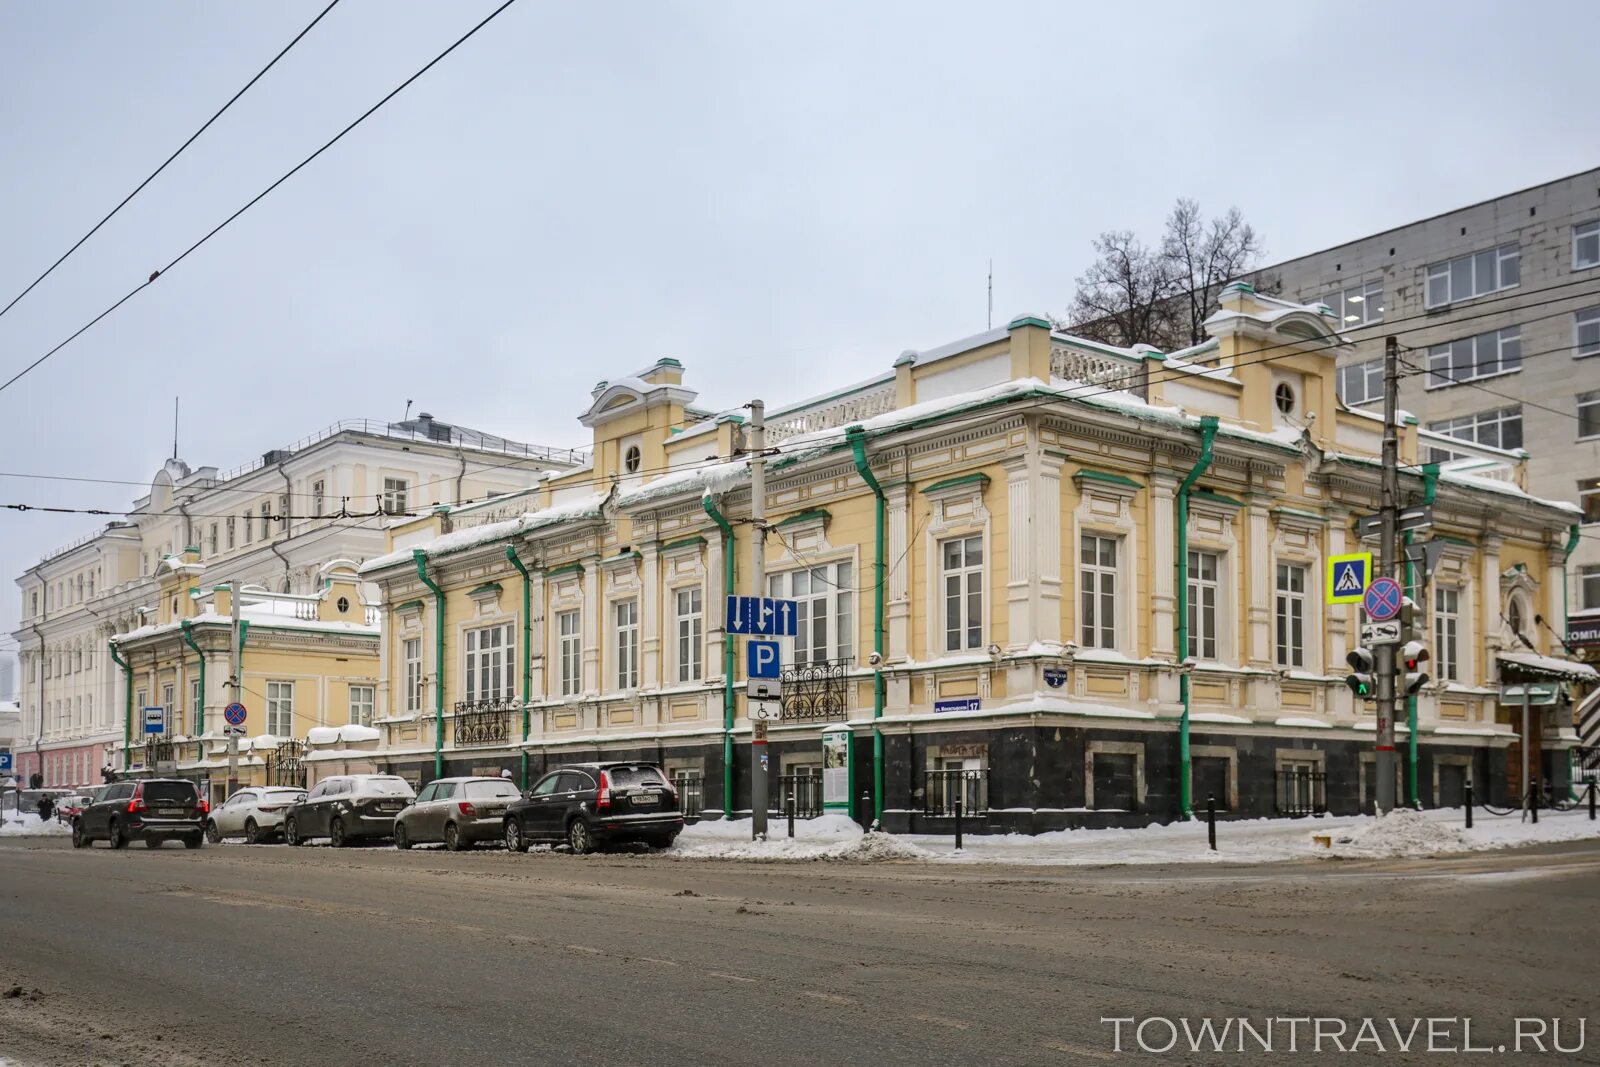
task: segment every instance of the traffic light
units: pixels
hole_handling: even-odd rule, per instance
[[[1403,645],[1415,640],[1415,614],[1416,606],[1410,597],[1404,597],[1399,615],[1400,629],[1400,640]]]
[[[1345,680],[1348,687],[1357,698],[1364,701],[1375,700],[1377,690],[1374,672],[1375,661],[1372,652],[1366,648],[1358,647],[1347,654],[1347,662],[1353,671]]]
[[[1416,694],[1429,679],[1424,667],[1430,658],[1430,653],[1421,641],[1411,640],[1404,645],[1402,652],[1403,669],[1405,673],[1403,692],[1408,697]]]

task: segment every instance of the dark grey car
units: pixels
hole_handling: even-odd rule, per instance
[[[406,849],[415,844],[442,842],[452,851],[459,851],[481,841],[498,841],[502,838],[505,808],[522,795],[510,780],[484,777],[441,778],[423,787],[414,802],[400,813],[395,820],[394,836],[396,848]]]

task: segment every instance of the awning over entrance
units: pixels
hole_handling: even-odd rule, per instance
[[[1600,680],[1600,675],[1588,664],[1526,652],[1499,652],[1496,656],[1501,682],[1565,681],[1580,682],[1592,682]]]

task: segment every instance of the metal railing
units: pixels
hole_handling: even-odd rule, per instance
[[[781,676],[782,692],[780,703],[782,721],[824,721],[844,718],[848,715],[850,657],[830,660],[818,660],[784,669]]]
[[[267,786],[279,786],[305,788],[307,776],[305,762],[305,745],[300,741],[290,740],[278,745],[264,760]]]
[[[794,814],[796,818],[807,819],[819,817],[823,810],[822,776],[820,770],[806,770],[788,774],[779,775],[775,780],[775,793],[773,809],[781,813],[787,813],[789,800],[792,794],[795,804]]]
[[[988,809],[988,769],[944,769],[925,771],[924,815],[946,817],[954,816],[956,804],[960,801],[963,817],[982,817]]]
[[[514,699],[476,702],[456,702],[454,712],[454,734],[456,747],[480,747],[506,744],[510,742],[514,710],[520,706]]]
[[[146,767],[153,768],[159,763],[176,762],[176,746],[172,741],[151,739],[144,744],[144,762]]]
[[[703,777],[699,772],[679,771],[670,776],[671,783],[678,794],[682,813],[686,821],[698,820],[702,815],[704,786]]]
[[[1580,747],[1573,749],[1573,776],[1576,783],[1600,782],[1600,746],[1592,747]]]
[[[1326,813],[1326,773],[1306,769],[1286,768],[1280,772],[1276,804],[1278,814],[1293,817],[1312,815],[1320,816]]]

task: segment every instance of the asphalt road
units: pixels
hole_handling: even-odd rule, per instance
[[[0,1055],[26,1067],[66,1064],[725,1064],[1250,1063],[1302,1058],[1278,1053],[1195,1055],[1182,1046],[1165,1056],[1114,1053],[1108,1017],[1473,1017],[1476,1043],[1507,1039],[1519,1014],[1579,1019],[1596,1008],[1600,846],[1577,844],[1430,861],[1330,862],[1252,867],[1074,869],[690,862],[659,855],[576,857],[563,854],[221,847],[74,851],[58,840],[0,841],[0,993]],[[1587,1051],[1561,1062],[1600,1063],[1600,1018],[1588,1026]],[[1439,1056],[1389,1053],[1386,1062],[1439,1062]],[[1540,1062],[1527,1056],[1475,1056],[1477,1062]]]

